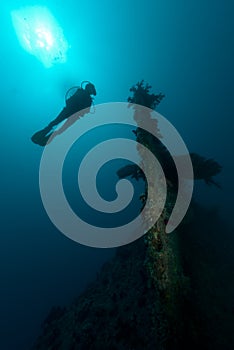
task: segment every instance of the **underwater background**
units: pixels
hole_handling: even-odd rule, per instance
[[[31,142],[30,138],[34,132],[48,124],[63,109],[65,92],[72,86],[78,85],[84,80],[91,80],[97,88],[96,104],[116,101],[127,102],[130,87],[142,79],[152,85],[153,91],[165,93],[165,97],[158,109],[178,130],[190,151],[194,151],[208,158],[213,158],[224,167],[217,180],[222,186],[221,190],[200,182],[195,183],[194,198],[206,207],[214,210],[214,215],[219,215],[233,234],[233,201],[234,195],[233,166],[233,154],[234,108],[233,104],[234,76],[233,62],[234,56],[234,5],[231,0],[219,1],[180,1],[167,0],[125,1],[47,1],[35,2],[34,1],[1,1],[0,8],[1,30],[1,53],[0,57],[1,85],[1,118],[2,124],[1,149],[1,184],[0,289],[0,348],[4,350],[29,349],[40,332],[40,325],[53,305],[66,305],[82,292],[89,282],[94,280],[103,263],[114,254],[114,249],[96,249],[80,245],[70,240],[58,231],[50,221],[41,203],[38,178],[40,161],[43,149]],[[34,5],[47,7],[59,23],[69,46],[65,63],[45,67],[42,62],[21,48],[15,32],[11,16],[12,11]],[[118,163],[108,168],[101,183],[105,184],[104,195],[112,194]],[[92,135],[80,144],[82,151],[95,141]],[[68,171],[64,182],[69,192],[73,189]],[[203,222],[203,229],[212,225],[212,215]],[[115,134],[116,130],[105,130],[104,135],[107,139]],[[137,199],[140,190],[136,188],[136,202],[131,211],[139,210]],[[228,245],[234,247],[234,239],[231,235]],[[124,135],[131,137],[129,130],[123,130]],[[222,264],[221,258],[217,263]]]

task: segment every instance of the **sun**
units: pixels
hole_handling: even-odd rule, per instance
[[[12,21],[19,41],[21,45],[26,51],[35,56],[48,68],[57,63],[65,63],[67,58],[66,55],[68,48],[68,44],[64,36],[62,29],[52,14],[46,7],[38,6],[34,6],[30,7],[25,7],[11,12]]]

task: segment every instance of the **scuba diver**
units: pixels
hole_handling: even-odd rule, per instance
[[[93,102],[93,98],[90,96],[96,96],[96,90],[94,85],[88,81],[84,81],[81,83],[81,87],[73,87],[67,91],[65,98],[66,105],[57,117],[52,121],[43,129],[35,133],[31,138],[32,142],[41,146],[45,146],[52,135],[56,133],[57,134],[62,132],[57,132],[53,131],[54,127],[59,124],[66,119],[69,120],[71,116],[78,112],[83,110],[89,108],[89,111],[85,110],[84,113],[79,114],[79,117],[84,114],[89,112],[91,106]],[[68,97],[70,91],[75,88],[77,88],[76,92],[70,97]],[[72,123],[78,119],[77,115],[76,117]],[[82,87],[86,83],[85,89]],[[70,121],[69,123],[65,123],[66,124],[71,125]],[[66,129],[66,127],[62,130]]]

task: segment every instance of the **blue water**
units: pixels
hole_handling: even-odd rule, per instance
[[[64,96],[68,88],[87,79],[95,83],[98,93],[94,103],[126,101],[129,94],[129,88],[143,78],[152,85],[155,93],[161,91],[167,95],[158,109],[178,129],[189,149],[207,157],[213,157],[223,165],[223,172],[216,179],[222,184],[223,190],[208,187],[201,183],[195,184],[195,197],[209,207],[219,207],[222,216],[232,227],[234,185],[233,178],[233,153],[234,111],[233,102],[234,80],[234,25],[233,18],[234,4],[232,0],[196,1],[148,0],[143,2],[134,0],[102,1],[50,1],[39,2],[7,1],[0,3],[1,37],[0,74],[1,80],[1,182],[0,291],[0,350],[29,349],[39,332],[41,323],[53,305],[65,305],[81,292],[90,281],[94,279],[103,262],[113,255],[114,251],[86,247],[69,240],[56,229],[48,218],[41,201],[38,182],[39,167],[42,149],[29,140],[32,134],[46,125],[56,116],[64,105]],[[35,4],[47,6],[59,22],[70,45],[67,62],[48,69],[37,59],[23,50],[18,41],[11,22],[10,12],[22,6]],[[104,182],[106,186],[112,188],[114,175],[108,175]]]

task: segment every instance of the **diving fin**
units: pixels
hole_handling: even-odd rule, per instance
[[[32,142],[41,146],[45,146],[47,143],[49,139],[53,132],[53,131],[50,130],[53,129],[49,126],[48,126],[43,129],[35,133],[31,138]]]

